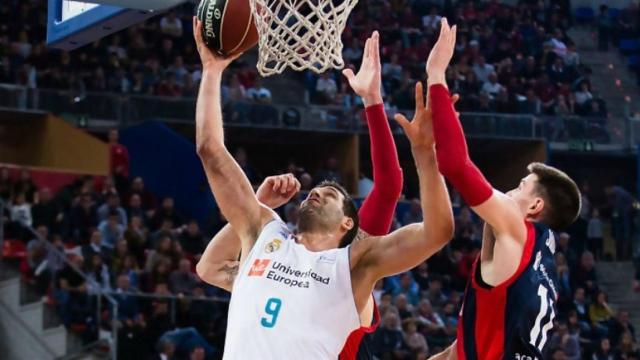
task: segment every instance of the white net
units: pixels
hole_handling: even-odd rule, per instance
[[[288,67],[298,71],[309,69],[317,73],[323,72],[331,68],[341,69],[344,65],[342,54],[343,45],[341,39],[341,35],[345,27],[348,16],[359,0],[250,0],[251,6],[259,36],[259,59],[257,67],[262,76],[268,76],[281,73]]]

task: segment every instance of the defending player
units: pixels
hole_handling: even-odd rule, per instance
[[[552,230],[563,230],[577,218],[580,207],[580,195],[576,184],[566,174],[555,168],[539,163],[531,163],[527,169],[529,174],[522,179],[518,187],[505,194],[492,188],[469,157],[462,128],[451,102],[445,79],[445,71],[452,57],[455,45],[455,26],[451,29],[444,19],[439,41],[430,54],[427,64],[429,95],[433,112],[433,126],[439,170],[485,223],[481,253],[476,261],[465,295],[456,344],[435,358],[482,359],[513,359],[526,360],[541,359],[555,315],[554,309],[557,296],[554,259],[555,242]]]
[[[379,55],[379,35],[375,31],[371,38],[366,41],[363,54],[363,62],[359,72],[355,76],[351,70],[345,70],[344,73],[355,92],[364,100],[366,118],[370,133],[370,142],[374,184],[372,191],[365,199],[358,213],[361,231],[355,241],[371,235],[378,236],[388,234],[392,223],[396,205],[402,190],[402,174],[394,141],[385,112],[381,92],[381,67]],[[197,265],[196,270],[203,281],[231,292],[239,266],[240,241],[228,224],[211,240]],[[371,296],[360,316],[362,326],[352,332],[339,356],[340,360],[361,359],[372,359],[372,354],[366,336],[377,329],[379,316],[374,300]],[[300,185],[292,174],[267,177],[255,195],[261,203],[273,209],[284,205],[298,192]]]
[[[378,279],[412,268],[441,248],[452,236],[453,222],[448,193],[437,168],[431,123],[424,106],[420,107],[413,121],[400,123],[410,141],[418,170],[423,216],[431,220],[429,227],[421,223],[406,226],[386,236],[371,237],[352,243],[358,230],[358,214],[348,194],[338,184],[326,183],[314,188],[300,207],[299,234],[294,237],[272,211],[258,202],[247,179],[224,146],[220,99],[220,84],[223,71],[233,59],[219,59],[195,36],[204,69],[196,109],[196,137],[197,149],[218,205],[240,239],[242,251],[239,272],[235,280],[230,304],[225,353],[225,359],[322,359],[337,358],[347,336],[362,324],[359,315],[366,306],[374,285]],[[416,100],[424,104],[423,93],[416,91]],[[202,25],[194,19],[197,35]]]

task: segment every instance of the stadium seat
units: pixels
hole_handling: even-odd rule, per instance
[[[629,38],[625,39],[620,39],[619,46],[620,51],[625,55],[629,55],[634,54],[639,51],[640,47],[640,41],[637,39],[632,39]]]
[[[23,242],[19,240],[5,239],[3,242],[3,250],[2,248],[4,258],[21,259],[26,258],[26,246]]]
[[[587,23],[592,22],[595,18],[595,14],[594,10],[590,7],[580,7],[576,9],[575,16],[576,21],[577,21],[581,23]]]

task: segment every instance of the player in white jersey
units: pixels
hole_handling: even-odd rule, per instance
[[[449,197],[443,179],[439,174],[435,156],[435,146],[428,108],[424,104],[422,84],[416,84],[417,111],[412,122],[400,117],[399,122],[409,139],[418,172],[422,207],[424,218],[429,220],[429,226],[419,223],[406,226],[386,236],[374,237],[351,244],[358,230],[357,209],[346,191],[336,184],[330,183],[314,188],[300,207],[299,232],[295,237],[272,211],[258,201],[247,178],[224,145],[220,96],[222,72],[234,59],[219,59],[207,48],[198,35],[194,37],[204,67],[196,109],[196,145],[211,188],[220,209],[241,241],[242,251],[240,271],[234,283],[230,306],[224,359],[336,359],[349,333],[360,326],[359,314],[366,304],[377,280],[413,268],[445,245],[453,234],[453,219]],[[194,18],[195,34],[199,34],[202,24]]]

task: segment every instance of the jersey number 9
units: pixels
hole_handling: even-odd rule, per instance
[[[261,325],[267,328],[273,328],[275,325],[281,308],[282,302],[279,298],[269,298],[265,306],[265,313],[271,317],[261,317]]]

